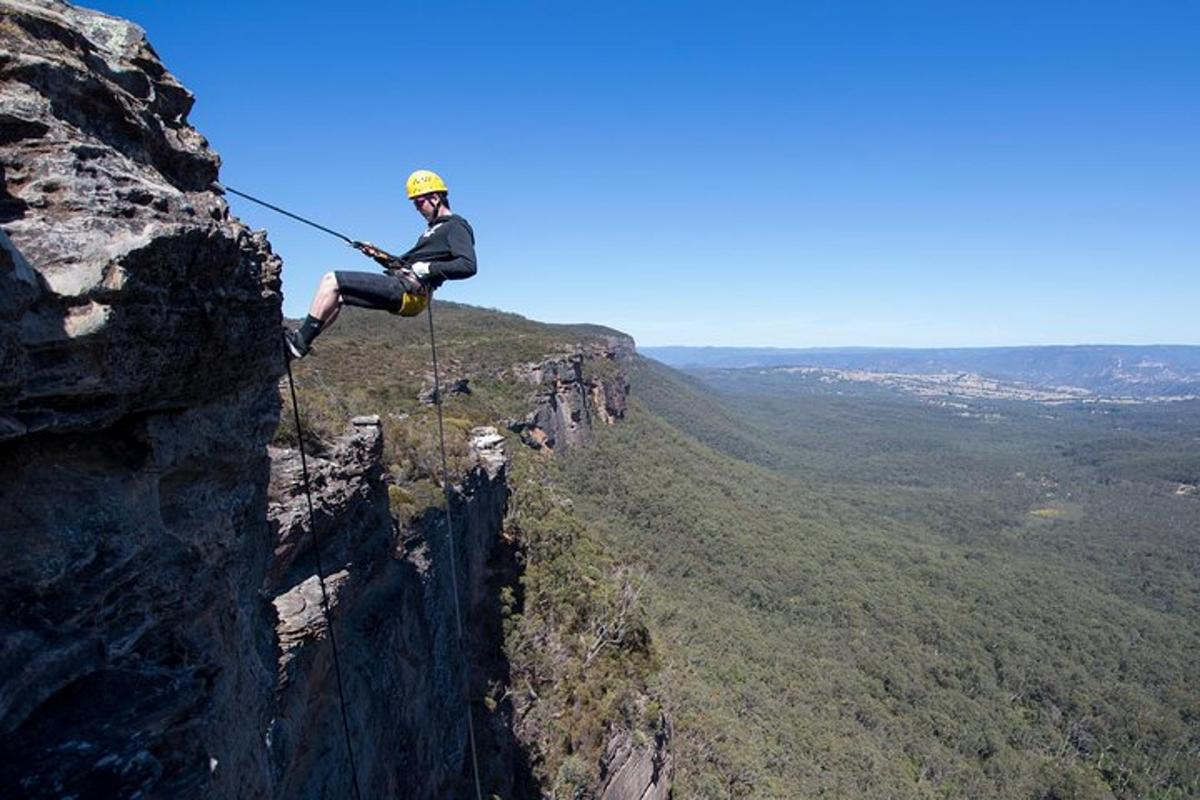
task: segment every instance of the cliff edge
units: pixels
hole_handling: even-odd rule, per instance
[[[261,738],[269,723],[274,669],[271,621],[258,593],[272,543],[267,516],[268,444],[278,418],[280,264],[264,239],[230,216],[226,202],[207,188],[217,174],[219,159],[186,120],[193,98],[165,69],[138,27],[124,21],[57,2],[8,1],[0,13],[0,246],[0,601],[5,609],[0,630],[0,794],[12,797],[261,796],[270,772]]]
[[[450,492],[457,558],[451,559],[435,472],[430,466],[432,420],[417,400],[426,365],[382,371],[374,359],[408,352],[385,342],[373,355],[369,375],[402,381],[382,389],[386,406],[322,441],[310,464],[332,619],[320,613],[315,543],[294,452],[280,436],[280,264],[262,232],[249,231],[211,188],[220,160],[187,119],[193,96],[168,72],[135,24],[52,0],[8,0],[0,10],[0,602],[0,796],[34,798],[307,798],[349,796],[352,781],[342,730],[328,626],[336,626],[359,783],[369,797],[441,798],[470,796],[466,701],[474,710],[484,784],[504,797],[539,797],[556,783],[606,800],[665,799],[671,771],[667,728],[641,677],[653,662],[642,626],[626,640],[602,633],[609,609],[628,609],[622,595],[586,589],[569,593],[578,629],[556,628],[536,610],[500,599],[522,596],[550,541],[560,576],[599,587],[567,549],[578,523],[534,525],[529,497],[514,516],[511,445],[521,441],[544,453],[589,443],[595,425],[623,417],[628,382],[616,363],[632,353],[632,342],[618,337],[480,375],[480,409],[448,419],[455,476]],[[446,304],[438,327],[452,339],[458,324],[491,359],[513,341],[476,335],[487,326],[484,312]],[[454,398],[470,397],[467,362],[477,354],[464,345],[448,361]],[[555,336],[524,320],[522,359],[538,358]],[[455,562],[466,631],[458,637],[447,567]],[[517,438],[463,423],[507,419]],[[622,706],[592,705],[620,677]],[[571,704],[591,710],[573,730],[561,711]],[[333,404],[370,411],[347,390]],[[645,716],[655,735],[646,738],[627,721]],[[319,402],[300,385],[306,421]],[[318,369],[316,357],[298,366],[299,381]],[[321,345],[337,357],[336,337],[324,337]],[[551,658],[532,672],[539,647]],[[509,662],[514,641],[527,648]],[[358,355],[338,360],[356,369]]]

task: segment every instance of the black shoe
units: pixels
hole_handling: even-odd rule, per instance
[[[289,359],[296,360],[302,359],[309,353],[311,348],[302,341],[297,332],[285,330],[283,334],[286,349]]]

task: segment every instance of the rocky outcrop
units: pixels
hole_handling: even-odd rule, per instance
[[[629,384],[624,367],[635,348],[630,338],[613,336],[603,344],[581,347],[566,355],[514,367],[512,371],[514,379],[539,386],[533,398],[534,409],[523,419],[510,423],[510,429],[519,434],[528,446],[553,450],[558,447],[575,447],[589,444],[596,423],[613,424],[625,416]]]
[[[0,229],[0,406],[8,407],[22,391],[28,376],[28,355],[20,340],[19,319],[38,294],[37,275],[4,232]],[[24,432],[25,426],[14,418],[0,415],[0,441],[17,436]]]
[[[659,731],[650,741],[637,742],[634,734],[622,732],[614,736],[607,746],[601,772],[604,781],[599,800],[669,800],[673,770],[673,759],[670,749],[670,729],[666,720],[662,718]]]
[[[465,395],[472,395],[468,377],[450,377],[442,382],[443,390],[446,396]],[[433,405],[437,403],[438,393],[435,388],[434,375],[426,375],[425,382],[418,395],[418,402],[425,405]]]
[[[26,433],[86,430],[109,425],[133,414],[191,407],[226,396],[230,388],[253,384],[264,388],[279,367],[279,347],[271,332],[279,326],[278,261],[263,239],[232,219],[224,200],[208,188],[217,175],[218,158],[185,119],[193,99],[160,64],[139,28],[123,21],[47,0],[6,2],[0,36],[0,167],[3,171],[0,224],[31,269],[5,266],[5,284],[21,286],[19,296],[6,299],[7,333],[4,352],[26,378],[9,395],[1,413],[8,438]]]
[[[266,517],[267,443],[277,423],[279,358],[279,263],[264,240],[232,218],[222,198],[208,190],[219,160],[186,119],[192,98],[163,67],[138,28],[118,19],[49,1],[6,0],[0,12],[0,225],[0,519],[0,795],[8,797],[264,797],[270,766],[261,740],[270,720],[274,664],[269,608],[258,595],[272,544]]]
[[[470,795],[466,685],[480,686],[480,652],[498,651],[498,642],[480,641],[498,611],[485,588],[508,497],[503,439],[492,429],[478,429],[471,438],[475,464],[453,493],[454,553],[450,549],[444,512],[433,508],[404,528],[395,527],[389,514],[378,419],[361,417],[326,457],[309,458],[317,536],[311,531],[296,451],[272,449],[273,471],[270,515],[277,529],[275,557],[264,587],[277,612],[278,671],[276,715],[267,732],[277,797],[308,798],[350,796],[351,779],[329,637],[316,570],[315,541],[319,539],[332,620],[340,654],[349,725],[363,797],[446,798]],[[488,792],[511,796],[519,755],[507,730],[478,705],[473,709]],[[453,592],[456,584],[462,594],[466,638],[458,638]],[[457,562],[456,580],[447,571]]]
[[[389,513],[379,422],[364,418],[311,462],[315,531],[301,489],[297,452],[266,448],[277,428],[281,370],[279,264],[265,238],[234,219],[222,197],[210,190],[220,161],[186,119],[193,99],[160,62],[138,27],[53,0],[6,0],[0,15],[0,603],[0,796],[39,798],[310,798],[350,796],[351,780],[333,666],[332,634],[338,639],[350,735],[363,797],[446,798],[469,796],[467,701],[471,699],[485,787],[504,797],[533,795],[510,720],[495,594],[515,573],[514,549],[499,537],[509,490],[502,436],[482,429],[473,437],[475,464],[452,490],[453,539],[438,508],[398,528]],[[587,441],[592,419],[611,422],[623,416],[627,384],[617,365],[625,343],[617,341],[529,367],[539,402],[525,433],[550,447]],[[663,746],[615,739],[603,768],[607,798],[651,797],[666,773]],[[459,636],[453,590],[460,589],[465,628]],[[325,573],[326,615],[316,562]]]

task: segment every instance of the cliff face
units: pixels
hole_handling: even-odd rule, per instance
[[[665,721],[661,730],[651,741],[639,743],[628,733],[616,734],[608,743],[602,768],[603,782],[600,796],[601,800],[667,800],[671,795],[671,780],[674,768],[674,762],[670,747],[670,727]]]
[[[257,596],[272,541],[266,517],[267,443],[278,414],[279,264],[264,240],[230,217],[225,202],[206,188],[217,173],[218,159],[185,120],[192,98],[164,69],[136,26],[54,2],[8,2],[0,12],[0,221],[7,236],[0,251],[0,531],[0,601],[5,609],[0,630],[0,795],[33,797],[254,796],[267,784],[269,764],[261,741],[270,717],[273,658],[268,610]]]
[[[525,419],[513,422],[509,427],[521,435],[523,441],[532,447],[552,450],[558,447],[584,446],[591,441],[594,427],[597,423],[612,424],[624,417],[629,384],[621,364],[634,354],[634,342],[626,337],[610,337],[605,344],[578,348],[566,356],[515,366],[511,375],[517,380],[538,387],[532,399],[533,409]],[[609,363],[613,368],[598,372],[595,365]],[[584,363],[592,367],[585,372]]]
[[[0,796],[41,798],[310,798],[349,796],[351,782],[311,530],[294,451],[267,447],[277,429],[281,378],[279,263],[262,234],[247,230],[210,188],[220,161],[186,119],[193,98],[164,68],[138,27],[52,0],[5,0],[0,16],[0,578]],[[364,418],[309,465],[360,786],[365,797],[444,798],[470,795],[465,685],[470,687],[485,784],[506,798],[537,795],[509,702],[502,699],[507,679],[497,593],[517,577],[515,546],[501,535],[510,489],[501,436],[481,430],[471,439],[471,464],[452,491],[456,557],[451,557],[443,513],[431,508],[399,528],[389,512],[380,427]],[[523,367],[536,410],[521,424],[527,442],[549,449],[587,443],[595,422],[623,417],[627,383],[619,369],[583,369],[588,364],[616,365],[633,347],[626,339]],[[664,798],[669,761],[664,741],[641,743],[617,733],[596,770],[597,797]],[[464,639],[458,636],[448,567],[453,561],[463,605]]]
[[[518,798],[541,796],[530,762],[538,760],[541,731],[530,714],[531,698],[511,699],[509,665],[503,654],[501,594],[519,583],[522,543],[508,537],[503,528],[511,490],[504,438],[491,428],[475,428],[469,440],[472,464],[453,493],[454,551],[451,555],[442,512],[432,507],[401,528],[390,517],[379,418],[362,418],[321,457],[309,458],[315,509],[344,678],[349,723],[363,792],[372,797],[447,798],[472,796],[464,687],[469,687],[485,795]],[[316,797],[346,793],[351,782],[325,619],[321,613],[313,544],[296,450],[272,449],[271,517],[276,529],[275,556],[264,587],[277,609],[278,672],[277,715],[268,738],[279,797]],[[591,791],[581,796],[606,800],[666,800],[673,768],[665,719],[658,734],[647,738],[615,729],[590,772]],[[465,649],[457,636],[452,590],[456,583],[462,597]],[[583,394],[584,423],[602,418],[590,394]],[[588,362],[571,357],[556,365],[589,374]],[[623,375],[605,380],[586,378],[588,384],[624,386]],[[454,581],[446,573],[451,562],[458,565]]]
[[[629,387],[627,367],[636,350],[632,338],[611,336],[601,343],[578,347],[568,354],[512,367],[511,374],[516,380],[536,387],[530,399],[533,408],[524,419],[509,424],[527,446],[547,453],[590,444],[598,426],[616,424],[625,417]],[[581,796],[610,800],[668,800],[674,764],[670,746],[671,722],[663,716],[658,721],[658,732],[650,737],[638,736],[626,730],[610,730],[594,773],[582,781],[585,787]],[[521,721],[515,727],[523,746],[535,754],[545,733],[531,707],[540,701],[518,697],[515,715]],[[643,709],[649,698],[644,695],[639,699]]]
[[[498,613],[486,594],[489,561],[497,542],[508,494],[502,438],[489,428],[476,431],[471,441],[474,464],[456,491],[451,509],[456,553],[451,554],[442,511],[431,509],[403,529],[392,524],[383,472],[381,434],[377,418],[360,418],[325,458],[309,458],[319,532],[360,785],[365,797],[434,798],[468,796],[468,735],[464,689],[479,653],[496,647],[480,639],[488,618]],[[320,602],[312,537],[296,451],[274,450],[270,516],[276,531],[275,556],[263,587],[277,611],[278,666],[275,713],[267,737],[275,779],[275,796],[313,798],[349,795],[351,780],[327,629]],[[487,731],[485,713],[474,709],[489,789],[510,796],[517,754],[505,729]],[[468,647],[465,653],[457,634],[452,586],[460,586]],[[457,564],[456,582],[446,573],[452,561]]]

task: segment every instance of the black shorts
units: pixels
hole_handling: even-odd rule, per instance
[[[354,271],[335,271],[334,273],[343,303],[348,305],[394,312],[400,309],[404,293],[404,285],[402,281],[389,275]]]

